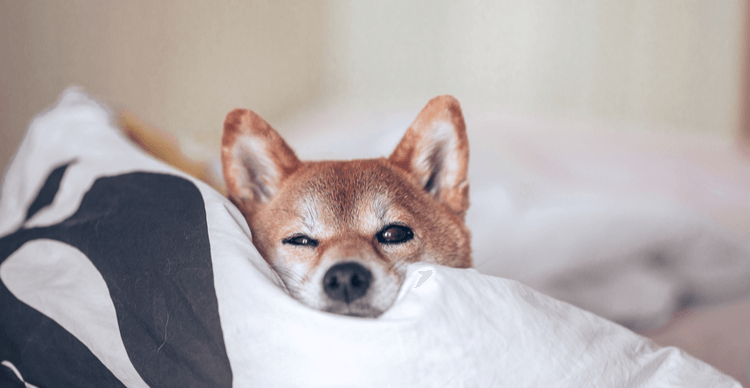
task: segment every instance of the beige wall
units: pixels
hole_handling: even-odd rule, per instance
[[[396,98],[424,100],[428,96],[447,91],[456,94],[462,101],[524,115],[641,122],[691,131],[728,134],[737,127],[741,52],[743,1],[611,0],[531,1],[526,0],[478,1],[423,0],[417,1],[382,0],[375,2],[336,2],[331,18],[335,27],[331,38],[338,49],[329,64],[329,88],[340,96],[355,95],[377,100]]]
[[[489,109],[524,115],[629,123],[729,136],[739,126],[743,0],[681,0],[461,1],[436,0],[408,1],[231,1],[185,0],[180,1],[12,0],[0,2],[0,167],[5,165],[32,115],[50,104],[64,87],[75,82],[117,107],[127,107],[151,123],[217,150],[220,126],[226,112],[237,106],[251,107],[273,121],[319,101],[344,101],[369,106],[422,103],[435,94],[453,93],[474,110]]]
[[[319,95],[323,58],[320,54],[325,34],[325,9],[309,1],[248,1],[174,0],[170,1],[52,0],[0,1],[0,153],[0,167],[9,160],[30,118],[55,100],[56,96],[69,84],[83,85],[88,91],[118,107],[127,107],[150,123],[185,137],[209,144],[212,149],[217,149],[223,118],[229,110],[241,106],[250,107],[273,119]]]

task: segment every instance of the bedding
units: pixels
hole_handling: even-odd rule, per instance
[[[482,109],[481,104],[468,104],[463,108],[470,142],[471,205],[465,218],[473,236],[472,246],[476,269],[484,274],[512,278],[546,294],[613,320],[656,340],[659,344],[678,346],[746,384],[750,384],[750,330],[747,325],[750,308],[750,154],[743,154],[732,139],[650,126],[644,123],[588,122],[522,116]],[[421,105],[405,106],[398,104],[373,109],[334,101],[320,104],[275,125],[304,159],[375,157],[389,153]]]
[[[475,267],[482,273],[516,279],[543,292],[643,332],[661,328],[678,309],[732,303],[750,296],[750,162],[739,154],[731,142],[689,134],[650,130],[642,126],[617,127],[570,121],[549,121],[478,110],[466,105],[464,112],[470,145],[471,206],[465,219],[472,233],[472,245]],[[324,104],[275,126],[286,132],[288,141],[303,159],[342,159],[388,155],[420,106],[409,108],[362,109],[345,105]]]
[[[11,387],[119,387],[372,386],[434,387],[439,386],[549,387],[591,386],[644,387],[741,387],[736,381],[674,347],[661,347],[608,320],[542,294],[518,282],[477,272],[418,263],[408,267],[408,276],[393,307],[378,319],[362,319],[333,315],[309,309],[287,296],[279,279],[252,247],[250,233],[237,208],[210,187],[145,155],[126,140],[112,124],[108,109],[77,88],[67,89],[54,106],[34,119],[2,181],[0,204],[0,382]]]

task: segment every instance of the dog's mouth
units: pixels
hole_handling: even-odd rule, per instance
[[[377,309],[368,304],[362,303],[344,304],[346,303],[332,303],[322,310],[324,311],[335,314],[355,317],[368,318],[378,318],[383,312],[383,310]]]
[[[375,318],[382,314],[384,310],[373,307],[372,301],[378,292],[374,284],[375,280],[370,269],[361,263],[350,261],[336,264],[332,266],[325,272],[321,284],[326,302],[326,307],[322,310],[332,313],[358,317]]]
[[[360,263],[351,261],[337,263],[326,270],[323,274],[313,278],[306,282],[296,282],[302,277],[293,275],[289,269],[274,267],[291,296],[309,307],[326,312],[341,315],[365,318],[376,318],[383,314],[394,301],[400,287],[400,277],[387,277],[374,268],[378,276],[373,276],[371,268]]]

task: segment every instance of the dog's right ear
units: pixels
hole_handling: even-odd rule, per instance
[[[236,109],[228,114],[225,121],[222,142],[222,164],[224,177],[229,197],[240,209],[244,215],[252,214],[259,205],[268,201],[276,194],[282,181],[299,167],[301,163],[292,150],[269,124],[253,111],[241,109]]]
[[[459,102],[453,96],[443,95],[431,99],[414,121],[388,160],[394,165],[409,173],[415,183],[448,207],[462,218],[469,206],[468,162],[469,152],[465,123]]]

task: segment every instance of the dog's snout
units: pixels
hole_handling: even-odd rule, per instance
[[[348,303],[360,298],[366,294],[372,280],[372,275],[370,271],[361,264],[353,262],[347,262],[334,265],[325,274],[323,280],[323,287],[325,292],[331,299]]]

